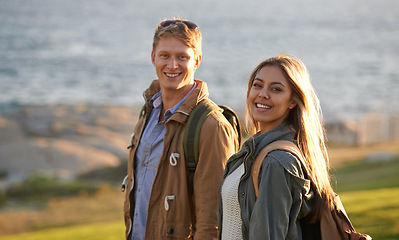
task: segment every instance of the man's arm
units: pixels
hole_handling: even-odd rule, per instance
[[[213,112],[205,121],[201,129],[199,148],[199,159],[194,178],[194,195],[196,207],[196,231],[193,238],[200,239],[217,239],[217,205],[219,194],[219,187],[222,179],[224,168],[229,157],[238,151],[239,145],[235,132],[231,125],[227,121],[220,112]]]

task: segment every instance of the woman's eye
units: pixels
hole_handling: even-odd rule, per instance
[[[256,82],[254,82],[253,85],[253,87],[255,87],[259,88],[260,87],[261,89],[262,85]]]
[[[278,87],[274,87],[270,90],[274,91],[279,92],[283,91],[282,90],[282,89]]]

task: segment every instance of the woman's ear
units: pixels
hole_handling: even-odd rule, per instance
[[[292,99],[291,98],[291,103],[289,107],[289,109],[291,109],[296,108],[294,107],[298,104]]]

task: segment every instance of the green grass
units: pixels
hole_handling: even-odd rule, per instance
[[[362,233],[367,233],[375,239],[388,240],[399,239],[399,160],[394,161],[375,163],[365,163],[361,161],[353,162],[346,164],[332,173],[335,179],[334,188],[340,196],[344,206],[356,230]]]
[[[399,187],[397,188],[362,191],[345,192],[340,194],[341,199],[352,222],[357,231],[371,235],[373,239],[386,240],[390,240],[399,239],[399,200],[394,196],[399,196]],[[82,224],[83,225],[60,227],[40,230],[32,232],[6,236],[0,236],[0,240],[42,240],[49,239],[62,240],[73,239],[96,240],[123,240],[124,225],[122,221],[113,221],[115,222],[104,223]]]
[[[124,194],[110,190],[96,197],[84,197],[54,201],[43,213],[23,213],[17,212],[4,215],[3,223],[0,215],[0,228],[11,219],[15,219],[10,227],[19,224],[18,228],[33,222],[38,222],[29,232],[0,236],[0,240],[35,240],[54,239],[58,240],[73,239],[95,240],[99,239],[120,240],[124,239],[124,225],[122,220],[114,220],[123,218],[121,208]],[[399,161],[367,164],[360,162],[351,162],[332,172],[336,181],[334,187],[340,196],[346,210],[356,230],[362,233],[366,233],[378,240],[388,240],[399,239]],[[83,221],[96,221],[92,223],[84,223]],[[103,208],[106,202],[107,209]],[[111,212],[107,211],[108,207]]]
[[[392,188],[399,187],[399,160],[394,161],[375,163],[363,163],[362,161],[352,162],[346,164],[342,167],[332,172],[333,178],[333,183],[334,189],[338,192],[342,192],[364,190],[373,190],[383,188]]]
[[[17,234],[25,232],[33,232],[48,229],[72,226],[77,226],[92,223],[102,223],[107,222],[122,221],[123,217],[123,206],[124,194],[106,185],[104,185],[92,196],[85,194],[75,197],[53,199],[42,207],[38,209],[30,207],[24,208],[18,207],[5,209],[0,212],[0,235],[8,235]],[[121,226],[123,230],[123,222]]]
[[[390,240],[399,239],[399,187],[395,188],[360,191],[347,192],[339,194],[344,206],[351,221],[356,230],[361,233],[368,234],[374,238],[372,239],[385,240]]]
[[[49,239],[58,240],[85,239],[84,240],[124,240],[124,223],[121,221],[114,221],[116,222],[87,224],[74,226],[63,227],[46,229],[33,232],[17,234],[13,235],[5,236],[0,236],[0,240],[45,240]]]

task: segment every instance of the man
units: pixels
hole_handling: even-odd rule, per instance
[[[143,109],[131,140],[126,188],[124,211],[127,239],[217,239],[217,211],[218,191],[227,159],[238,150],[239,146],[235,130],[223,116],[220,108],[208,99],[207,83],[194,79],[194,74],[201,62],[201,34],[197,25],[192,22],[179,19],[162,21],[157,27],[154,35],[151,59],[158,77],[144,93],[146,103]],[[199,160],[195,171],[193,188],[195,193],[190,194],[188,190],[187,172],[183,147],[183,140],[185,125],[192,109],[202,101],[206,101],[214,110],[205,120],[200,134],[199,151]]]

